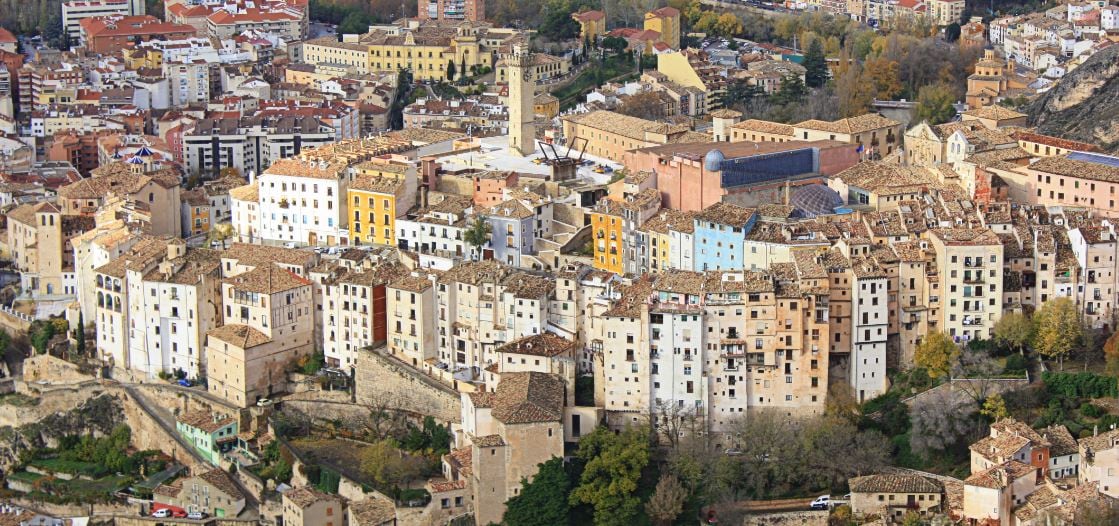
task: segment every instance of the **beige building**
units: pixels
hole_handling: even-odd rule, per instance
[[[793,125],[793,135],[796,140],[810,141],[831,140],[864,146],[864,156],[873,158],[875,155],[884,157],[900,147],[904,131],[903,124],[873,113],[832,121],[810,120]]]
[[[41,203],[20,205],[7,212],[7,247],[15,269],[20,272],[22,290],[33,295],[78,295],[78,285],[75,274],[74,255],[70,248],[70,240],[95,227],[93,218],[62,214],[55,204],[43,202]]]
[[[387,334],[387,345],[390,352],[416,367],[429,360],[438,358],[438,346],[436,341],[435,298],[434,280],[425,275],[408,275],[397,279],[388,284],[386,290]]]
[[[576,140],[587,140],[586,152],[601,157],[617,162],[622,162],[626,151],[671,143],[688,142],[711,142],[711,136],[691,131],[686,127],[651,121],[603,110],[582,114],[578,114],[562,117],[564,134],[567,144],[574,144]]]
[[[565,389],[564,381],[556,375],[533,372],[505,373],[495,392],[462,394],[462,437],[457,443],[471,446],[473,462],[469,484],[472,488],[476,524],[500,523],[505,510],[505,501],[519,493],[523,479],[531,480],[541,463],[564,454],[564,407],[573,400],[573,392]]]
[[[1119,430],[1110,430],[1102,433],[1094,432],[1093,435],[1079,440],[1079,470],[1078,479],[1082,484],[1097,482],[1100,492],[1111,497],[1119,498]]]
[[[282,494],[283,522],[284,526],[347,526],[349,522],[346,506],[340,497],[322,492],[310,486],[305,486],[300,488],[290,489]]]
[[[313,352],[313,307],[311,282],[274,264],[266,264],[222,281],[224,325],[208,332],[206,348],[206,370],[210,393],[241,407],[246,407],[270,395],[286,383],[285,368],[290,362]]]
[[[973,339],[988,339],[993,337],[993,326],[1001,318],[1003,246],[998,236],[988,229],[976,228],[931,229],[929,239],[931,248],[935,251],[939,273],[939,288],[945,299],[936,328],[958,342],[966,342]]]
[[[849,479],[851,512],[857,516],[865,516],[874,515],[900,521],[908,512],[914,511],[922,515],[927,515],[943,511],[944,493],[943,484],[934,479],[915,474],[900,473],[896,474],[881,474],[857,477]]]
[[[60,188],[58,192],[58,205],[63,215],[84,215],[91,216],[111,198],[119,198],[129,203],[131,207],[141,210],[150,217],[152,235],[182,236],[181,211],[181,178],[173,169],[116,162],[95,168],[90,177]]]
[[[203,512],[209,517],[222,518],[236,518],[246,506],[246,498],[225,470],[219,468],[207,471],[197,475],[180,478],[168,484],[161,484],[153,490],[153,502],[179,508],[187,512]]]
[[[1002,526],[1011,526],[1015,524],[1013,509],[1026,503],[1028,497],[1039,487],[1037,482],[1042,479],[1038,468],[1021,462],[1013,460],[972,475],[964,481],[963,507],[962,516],[965,520]]]

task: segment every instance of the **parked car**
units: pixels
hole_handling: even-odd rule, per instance
[[[154,511],[151,515],[151,517],[158,518],[167,518],[171,517],[171,510],[166,508],[165,508]]]
[[[270,399],[266,398],[261,398],[255,403],[259,407],[265,407],[269,406],[273,403]]]
[[[818,497],[810,503],[810,508],[814,510],[825,510],[829,509],[830,503],[830,495],[823,495]]]
[[[205,513],[197,511],[189,513],[186,518],[194,520],[200,520],[205,519],[207,515]]]

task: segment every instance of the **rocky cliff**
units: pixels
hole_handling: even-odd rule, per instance
[[[7,473],[12,466],[20,463],[21,454],[38,448],[49,447],[56,447],[60,438],[67,435],[86,435],[103,436],[108,435],[117,424],[124,423],[124,414],[121,400],[110,394],[103,394],[87,400],[79,406],[69,411],[50,414],[45,416],[37,422],[16,427],[0,427],[0,471]]]
[[[1108,153],[1119,154],[1119,45],[1114,45],[1095,54],[1082,65],[1059,81],[1054,87],[1034,101],[1026,110],[1030,117],[1031,125],[1037,126],[1040,133],[1096,144]]]

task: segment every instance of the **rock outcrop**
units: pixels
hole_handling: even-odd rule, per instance
[[[20,463],[21,455],[32,450],[45,447],[57,447],[59,439],[68,435],[82,435],[107,436],[115,426],[125,422],[122,400],[111,394],[102,394],[87,400],[79,406],[71,410],[47,415],[37,422],[20,426],[16,428],[8,427],[0,428],[0,472],[6,473],[15,465]]]
[[[1030,124],[1037,127],[1040,133],[1099,145],[1103,151],[1119,155],[1119,46],[1110,46],[1092,56],[1082,65],[1056,83],[1057,84],[1029,105],[1026,111],[1030,116]]]

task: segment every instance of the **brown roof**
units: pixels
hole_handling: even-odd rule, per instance
[[[203,473],[197,476],[211,485],[216,489],[224,493],[229,496],[234,500],[243,500],[245,496],[233,481],[225,470],[218,468]]]
[[[208,411],[193,411],[180,415],[177,421],[207,433],[212,433],[222,428],[235,422],[236,420],[227,416],[216,415]]]
[[[1041,159],[1030,165],[1029,169],[1063,176],[1095,180],[1106,182],[1119,182],[1119,167],[1110,166],[1105,164],[1070,159],[1065,156],[1055,156]]]
[[[574,347],[575,343],[552,333],[546,332],[525,337],[506,344],[497,348],[495,352],[523,354],[546,357],[554,357],[569,351]]]
[[[762,120],[756,119],[748,119],[733,125],[733,128],[751,131],[756,131],[769,134],[776,135],[792,136],[794,133],[794,129],[792,125]]]
[[[938,481],[915,474],[897,473],[888,473],[851,478],[849,483],[851,493],[940,493],[944,487]]]
[[[320,491],[309,485],[289,490],[283,494],[283,499],[291,502],[296,506],[300,508],[305,508],[315,503],[327,500],[337,500],[338,497]]]
[[[229,343],[233,344],[239,348],[246,349],[268,343],[272,341],[270,337],[253,328],[246,325],[238,324],[229,324],[213,329],[208,332],[208,336]]]
[[[1021,130],[1012,132],[1011,137],[1019,141],[1028,142],[1046,145],[1068,150],[1088,152],[1096,152],[1100,150],[1096,145],[1052,136],[1029,132]]]
[[[495,406],[492,413],[494,418],[506,424],[518,424],[559,421],[563,418],[564,395],[565,390],[563,381],[556,375],[536,372],[504,373],[497,387]]]
[[[947,245],[962,246],[991,245],[1001,245],[1001,241],[995,233],[989,229],[985,228],[938,228],[929,230],[930,234],[935,236]]]
[[[963,115],[984,119],[999,120],[1006,120],[1026,117],[1026,114],[1021,113],[999,105],[990,105],[964,111]]]
[[[1011,460],[1000,465],[993,466],[986,470],[972,475],[963,481],[966,485],[997,489],[1003,488],[1009,486],[1013,481],[1023,477],[1035,474],[1039,468],[1015,460]]]
[[[796,128],[802,128],[847,134],[855,134],[888,127],[899,126],[898,122],[874,113],[870,113],[834,121],[810,120],[793,125]]]
[[[316,257],[313,252],[282,247],[242,243],[234,243],[222,253],[222,258],[236,260],[243,264],[250,265],[262,265],[270,262],[274,262],[296,266],[309,265]]]
[[[232,285],[235,289],[240,290],[265,294],[273,294],[311,285],[310,281],[274,264],[262,265],[242,274],[223,280],[223,282]]]
[[[395,521],[396,517],[396,509],[394,504],[390,500],[368,497],[363,500],[351,502],[349,506],[349,514],[354,523],[363,526],[378,526]]]
[[[1042,430],[1043,437],[1050,442],[1050,455],[1051,457],[1075,454],[1079,451],[1076,439],[1072,436],[1069,430],[1063,425],[1053,425]]]
[[[755,210],[751,208],[746,208],[723,202],[718,202],[701,211],[696,216],[696,220],[701,222],[705,221],[725,225],[740,227],[745,225],[755,216]]]
[[[605,110],[599,110],[588,113],[565,116],[563,119],[580,125],[605,131],[640,141],[646,141],[646,133],[656,133],[668,135],[680,134],[689,131],[687,127],[668,124],[639,118]]]

